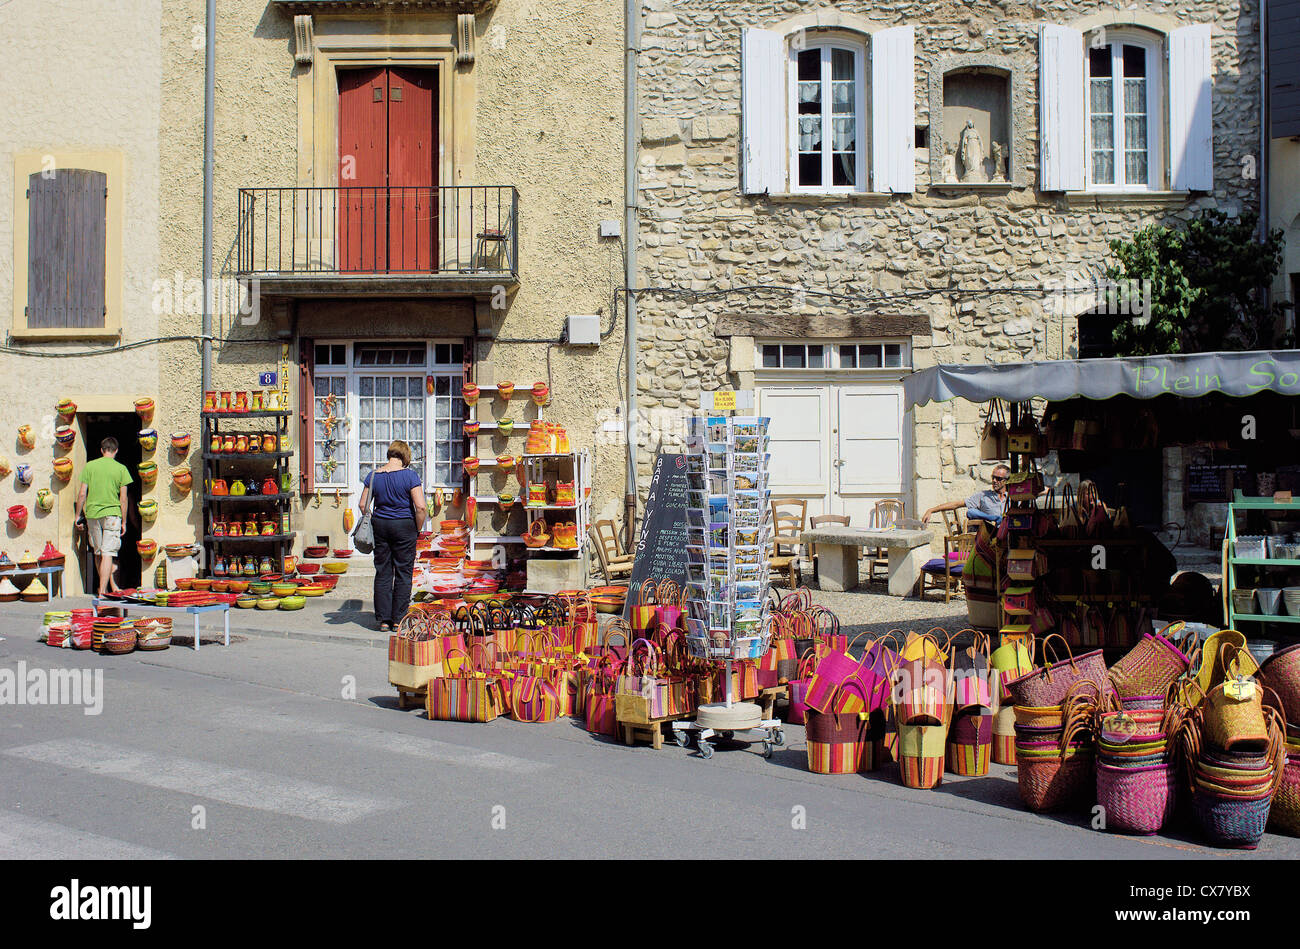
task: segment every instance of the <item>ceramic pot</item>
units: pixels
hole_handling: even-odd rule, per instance
[[[58,445],[66,450],[70,450],[76,442],[76,430],[69,426],[66,425],[55,428],[55,439]]]
[[[158,549],[157,542],[151,539],[141,539],[136,542],[137,550],[142,559],[147,560],[151,560],[155,555]]]
[[[61,481],[66,482],[70,481],[74,468],[72,460],[66,457],[62,457],[54,460],[53,465],[55,474]],[[8,472],[0,472],[1,477]]]
[[[16,475],[19,482],[23,485],[31,485],[34,476],[31,466],[26,464],[20,464],[17,468]]]
[[[138,473],[144,486],[151,486],[156,483],[158,470],[155,462],[142,462],[137,467]]]
[[[504,400],[509,400],[513,395],[515,387],[513,382],[506,381],[497,383],[497,394]]]
[[[56,405],[56,410],[62,420],[66,423],[71,423],[77,411],[77,404],[70,399],[64,398]]]
[[[157,432],[153,429],[148,428],[141,430],[138,434],[138,440],[143,452],[150,453],[155,450],[157,443]]]
[[[273,477],[268,477],[263,481],[261,493],[264,495],[274,495],[278,494],[278,485]]]
[[[476,457],[466,457],[463,461],[463,469],[465,474],[472,477],[477,473],[479,466],[479,459]]]
[[[158,506],[156,500],[150,499],[143,499],[137,507],[143,521],[150,522],[156,519],[158,511]]]
[[[235,437],[234,444],[234,449],[235,453],[247,453],[249,449],[249,440],[247,435],[240,434]]]
[[[172,472],[172,479],[175,486],[183,493],[188,493],[192,487],[193,477],[192,472],[187,468],[177,469]]]
[[[153,398],[141,398],[134,401],[136,413],[146,425],[152,420],[155,409],[155,404]]]
[[[229,487],[225,479],[214,479],[210,485],[209,494],[213,496],[229,496]]]
[[[509,418],[500,418],[497,424],[499,433],[507,436],[512,433],[514,425],[513,419]]]
[[[239,391],[234,394],[234,400],[230,410],[234,412],[245,413],[249,411],[249,393],[246,391]]]
[[[548,385],[542,382],[538,382],[533,385],[531,392],[532,401],[539,407],[546,405],[549,400],[550,391]]]
[[[183,454],[188,451],[191,443],[191,436],[187,433],[173,433],[171,436],[171,443],[173,451]]]
[[[23,425],[18,428],[18,440],[21,447],[27,450],[32,450],[35,446],[35,435],[30,425]]]
[[[466,437],[475,437],[479,434],[480,424],[478,421],[465,421],[462,425],[463,433]]]
[[[476,404],[480,395],[480,388],[475,384],[467,382],[462,385],[462,397],[467,405],[472,406]]]
[[[27,523],[28,515],[28,509],[22,505],[15,505],[8,508],[7,513],[8,519],[16,528],[20,530],[24,529]]]
[[[54,498],[52,492],[47,488],[38,489],[36,496],[36,503],[38,508],[42,511],[47,513],[52,510]]]
[[[277,451],[277,439],[275,435],[269,433],[263,435],[261,439],[261,447],[263,452],[271,453]]]

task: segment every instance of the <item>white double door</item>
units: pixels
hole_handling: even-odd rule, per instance
[[[765,385],[758,388],[760,414],[770,417],[770,487],[773,499],[787,497],[808,499],[808,516],[823,514],[848,514],[852,526],[868,526],[874,502],[884,498],[903,498],[908,516],[914,516],[910,487],[910,441],[905,434],[905,406],[901,383],[835,384]]]

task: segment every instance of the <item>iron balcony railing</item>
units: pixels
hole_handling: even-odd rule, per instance
[[[242,275],[439,274],[518,274],[518,192],[512,186],[348,186],[344,187],[280,187],[239,189],[238,274]]]

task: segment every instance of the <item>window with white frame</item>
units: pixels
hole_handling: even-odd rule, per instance
[[[846,26],[781,32],[749,27],[741,32],[742,90],[742,190],[747,194],[847,194],[856,192],[907,193],[914,190],[915,104],[914,27],[906,26],[868,32]]]
[[[412,451],[412,467],[428,487],[456,487],[462,479],[464,401],[460,398],[464,352],[462,343],[357,343],[318,343],[315,348],[314,386],[315,390],[314,460],[316,484],[358,488],[373,470],[386,464],[388,445],[394,440],[406,441]]]
[[[790,111],[794,122],[790,135],[792,145],[791,182],[793,191],[844,191],[865,190],[865,143],[863,48],[839,43],[821,43],[803,47],[791,45],[792,102]]]
[[[1065,25],[1045,24],[1040,28],[1039,94],[1040,140],[1039,187],[1045,191],[1143,192],[1148,191],[1204,191],[1213,189],[1213,91],[1212,26],[1207,22],[1158,31],[1135,25],[1096,27],[1086,31]]]
[[[1088,183],[1095,188],[1111,187],[1138,190],[1160,187],[1163,177],[1160,159],[1158,116],[1162,115],[1160,46],[1154,41],[1131,33],[1112,37],[1108,45],[1089,45],[1086,60],[1087,81]]]
[[[758,342],[758,365],[760,369],[839,370],[905,369],[910,367],[910,345],[905,342],[870,342],[800,343]]]

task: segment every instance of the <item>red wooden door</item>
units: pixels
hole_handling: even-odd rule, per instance
[[[436,268],[437,253],[436,136],[434,98],[436,75],[433,70],[399,67],[383,67],[339,72],[339,212],[338,269],[343,272],[406,271],[426,272]]]
[[[344,272],[386,270],[387,252],[386,204],[388,123],[386,83],[387,69],[379,68],[339,72],[339,229],[337,245],[337,268]]]
[[[391,66],[389,70],[388,133],[388,164],[390,192],[389,229],[389,270],[426,272],[436,267],[438,205],[435,187],[437,140],[434,113],[434,74],[432,70]]]

